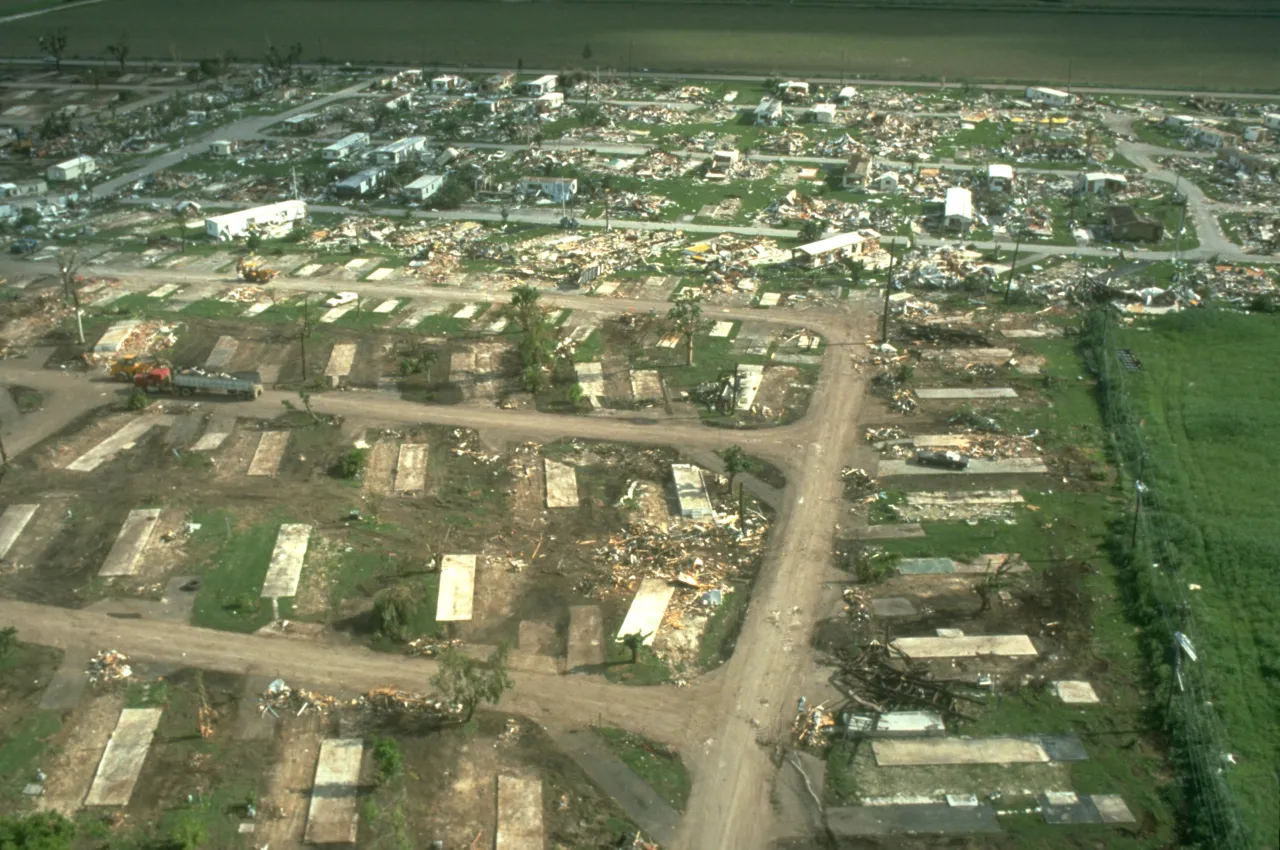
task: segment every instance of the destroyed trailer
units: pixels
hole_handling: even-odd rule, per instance
[[[966,469],[969,463],[969,458],[955,451],[925,450],[918,450],[915,455],[915,461],[917,465],[936,468],[958,471]]]

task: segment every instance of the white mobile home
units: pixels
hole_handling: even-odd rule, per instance
[[[376,149],[372,153],[373,160],[379,164],[396,164],[406,161],[411,157],[420,154],[426,146],[426,138],[419,136],[410,136],[393,142]]]
[[[49,167],[46,176],[49,181],[67,181],[76,179],[82,176],[97,173],[97,163],[91,156],[82,155]]]
[[[792,260],[798,265],[810,268],[823,267],[844,258],[858,256],[878,247],[880,234],[873,230],[865,229],[860,231],[838,234],[792,249]]]
[[[839,92],[836,99],[838,103],[846,105],[850,104],[856,97],[856,88],[852,86],[844,86]]]
[[[1075,103],[1076,99],[1074,95],[1055,89],[1043,87],[1027,87],[1026,92],[1026,99],[1034,102],[1057,107],[1069,106]]]
[[[756,123],[769,123],[777,120],[783,116],[783,107],[781,102],[775,99],[766,97],[761,99],[754,111],[754,119]]]
[[[435,93],[446,93],[464,85],[465,81],[460,76],[449,74],[445,74],[434,78],[430,82],[431,91]]]
[[[969,189],[961,187],[949,187],[946,192],[944,207],[944,229],[962,231],[967,230],[971,225],[973,220],[972,205],[972,195]]]
[[[219,157],[226,157],[231,155],[235,146],[233,141],[227,140],[215,140],[209,144],[209,152],[210,156]]]
[[[518,84],[518,90],[525,95],[534,96],[539,96],[555,90],[557,86],[557,82],[556,75],[548,74],[533,80],[525,81]]]
[[[810,87],[808,82],[796,81],[787,81],[778,83],[777,88],[777,94],[785,99],[802,99],[807,98],[810,94]]]
[[[535,111],[538,113],[547,113],[559,110],[565,102],[565,98],[563,92],[553,91],[541,95],[534,100]]]
[[[524,177],[519,182],[520,191],[526,196],[535,195],[544,195],[556,202],[565,202],[572,199],[578,191],[578,182],[576,178],[562,177]]]
[[[836,105],[831,103],[822,103],[814,105],[809,111],[808,114],[809,119],[815,123],[830,124],[835,122],[836,114]]]
[[[244,235],[254,228],[261,230],[278,228],[306,218],[307,207],[305,202],[297,200],[289,200],[208,218],[205,221],[206,236],[223,241],[228,241]]]
[[[442,186],[445,178],[441,175],[424,174],[404,187],[404,194],[406,198],[416,201],[425,201],[435,194]]]
[[[323,159],[329,161],[335,161],[343,159],[367,145],[370,139],[369,134],[360,132],[350,134],[322,149],[321,154]]]
[[[1121,190],[1127,187],[1127,179],[1122,175],[1103,172],[1083,172],[1076,176],[1075,187],[1076,191],[1098,194]]]
[[[994,163],[987,166],[987,183],[989,191],[998,192],[1005,192],[1011,190],[1014,180],[1014,172],[1012,166],[1005,164],[998,164]]]

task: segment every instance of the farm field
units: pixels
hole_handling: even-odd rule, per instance
[[[1147,492],[1136,538],[1142,615],[1148,619],[1149,652],[1159,658],[1174,627],[1192,639],[1199,659],[1187,673],[1187,692],[1173,703],[1176,724],[1207,743],[1191,747],[1191,758],[1215,764],[1231,753],[1230,767],[1207,775],[1220,777],[1238,803],[1246,827],[1256,836],[1274,836],[1277,827],[1274,732],[1280,695],[1274,660],[1280,649],[1273,613],[1280,599],[1273,577],[1278,531],[1270,491],[1278,427],[1273,406],[1279,387],[1275,376],[1251,366],[1280,354],[1276,322],[1269,316],[1216,312],[1190,312],[1155,319],[1147,328],[1122,328],[1108,341],[1111,417],[1120,427],[1120,446],[1135,472],[1140,461]],[[1129,349],[1142,364],[1140,373],[1120,368],[1114,358],[1114,349]],[[1201,701],[1210,695],[1219,713],[1207,719]],[[1144,569],[1148,561],[1162,565],[1156,574]]]
[[[1274,90],[1280,61],[1274,48],[1280,21],[1186,17],[894,11],[780,7],[740,7],[728,12],[718,6],[551,3],[494,5],[468,2],[403,3],[398,0],[364,0],[358,8],[342,0],[284,0],[268,3],[234,0],[214,6],[186,0],[177,4],[150,0],[118,0],[77,9],[58,21],[68,29],[68,57],[100,58],[101,32],[127,29],[135,57],[207,56],[229,51],[244,58],[261,54],[264,42],[304,45],[304,59],[449,64],[554,67],[580,64],[585,43],[601,67],[764,73],[792,73],[959,80],[1066,80],[1069,61],[1074,84]],[[48,18],[32,18],[9,23],[0,34],[0,54],[34,56],[37,37],[51,25]],[[1195,44],[1196,63],[1181,62],[1188,44]],[[248,30],[241,23],[251,14],[256,25]]]

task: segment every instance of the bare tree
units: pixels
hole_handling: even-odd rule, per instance
[[[683,339],[686,347],[686,366],[690,367],[694,366],[694,336],[705,329],[708,323],[703,317],[698,294],[690,290],[686,292],[677,297],[672,308],[668,311],[668,317],[674,325],[676,330]]]
[[[124,72],[127,58],[130,52],[127,34],[122,33],[116,42],[107,45],[106,49],[107,53],[115,59],[119,64],[121,72]]]
[[[54,60],[56,70],[60,71],[62,58],[65,53],[67,45],[67,28],[61,27],[37,38],[40,51]]]
[[[85,344],[78,291],[80,280],[78,274],[83,262],[76,248],[63,248],[56,253],[56,262],[59,275],[63,285],[64,297],[71,301],[75,311],[79,344]]]

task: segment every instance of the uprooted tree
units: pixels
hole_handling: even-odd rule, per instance
[[[106,52],[114,59],[118,62],[121,72],[125,70],[126,61],[130,53],[130,48],[127,35],[122,33],[115,42],[106,46]]]
[[[694,337],[708,326],[708,321],[703,317],[699,294],[687,291],[677,298],[668,313],[668,319],[672,321],[676,330],[685,343],[686,353],[686,366],[690,367],[694,366]]]
[[[378,592],[373,601],[373,612],[374,624],[379,634],[394,640],[407,640],[410,636],[411,624],[416,611],[422,601],[422,591],[416,586],[409,583],[401,583]]]
[[[486,659],[474,658],[455,648],[446,648],[439,655],[440,666],[439,671],[431,680],[433,687],[452,703],[461,705],[464,711],[463,723],[469,723],[481,702],[496,703],[512,685],[507,666],[509,648],[504,642]]]

